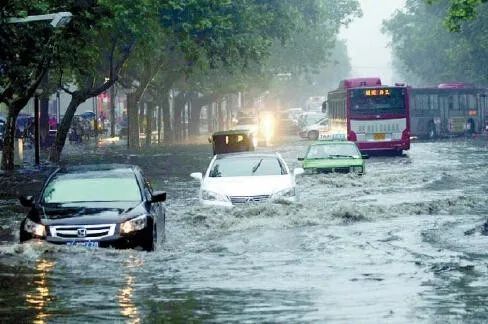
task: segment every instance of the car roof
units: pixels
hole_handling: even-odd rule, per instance
[[[57,173],[82,173],[87,172],[106,171],[104,172],[126,171],[132,173],[138,168],[137,166],[128,164],[89,164],[85,165],[81,165],[62,167],[58,169]]]
[[[237,157],[254,157],[261,158],[259,157],[266,158],[281,158],[280,154],[278,153],[266,153],[246,152],[237,152],[235,153],[217,154],[215,159],[221,159]]]

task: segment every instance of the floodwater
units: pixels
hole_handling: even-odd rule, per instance
[[[402,322],[486,322],[488,315],[488,240],[483,225],[487,219],[488,199],[488,149],[486,140],[459,139],[452,141],[414,143],[407,155],[399,157],[371,157],[367,162],[367,172],[365,176],[342,175],[301,176],[297,180],[301,198],[300,205],[266,204],[227,210],[200,207],[196,198],[198,184],[187,175],[193,171],[204,171],[210,158],[207,148],[182,147],[158,156],[162,161],[176,155],[184,156],[178,165],[159,169],[143,167],[154,183],[155,189],[168,191],[166,240],[155,253],[57,246],[36,242],[16,244],[21,213],[3,216],[0,228],[6,238],[0,245],[0,319],[7,322],[63,322],[112,321],[133,323],[159,321],[202,322],[315,322],[334,321],[355,323]],[[280,152],[291,168],[299,166],[297,160],[309,142],[293,139],[286,143],[259,150]],[[131,161],[144,161],[145,156],[133,156]]]

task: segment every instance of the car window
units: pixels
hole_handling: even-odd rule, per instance
[[[283,175],[287,173],[286,169],[282,162],[278,158],[272,157],[256,157],[246,157],[232,158],[216,159],[209,173],[209,177],[228,177],[251,176]]]
[[[324,158],[345,156],[346,157],[351,157],[358,158],[360,157],[360,153],[355,144],[320,144],[318,145],[313,145],[310,147],[306,157],[309,159]]]
[[[62,174],[55,177],[49,182],[44,191],[41,202],[46,203],[90,202],[133,201],[141,201],[141,193],[136,178],[134,174],[124,175],[104,175],[98,172],[96,176],[81,177],[78,175],[74,176],[70,174]]]

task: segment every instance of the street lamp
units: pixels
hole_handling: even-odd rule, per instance
[[[56,13],[41,15],[34,15],[23,17],[15,17],[9,18],[5,21],[9,24],[18,23],[26,23],[40,21],[45,21],[50,20],[50,25],[54,28],[64,28],[71,20],[72,16],[72,12],[56,12]],[[39,106],[39,97],[42,92],[42,89],[37,89],[35,95],[34,101],[35,109],[34,115],[35,131],[35,141],[34,145],[35,155],[35,165],[40,165],[40,142],[39,129],[40,125]]]
[[[42,21],[51,20],[50,24],[54,28],[63,28],[71,21],[72,15],[70,12],[57,12],[57,13],[41,15],[36,15],[28,16],[20,18],[8,18],[6,23],[25,23],[38,21]]]

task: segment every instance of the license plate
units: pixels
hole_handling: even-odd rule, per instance
[[[99,242],[93,241],[71,241],[66,244],[69,246],[81,246],[89,248],[98,248],[99,246]]]
[[[385,133],[374,133],[374,137],[373,135],[374,140],[385,140]]]

